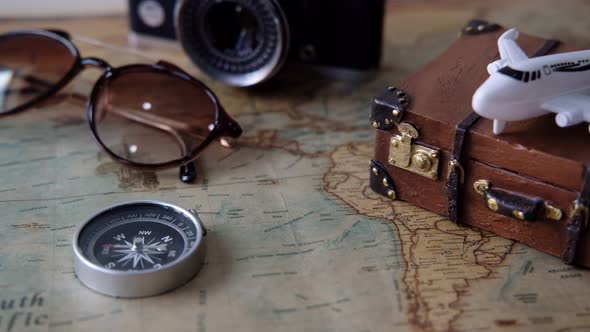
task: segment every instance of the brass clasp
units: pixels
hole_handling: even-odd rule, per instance
[[[407,170],[420,175],[434,180],[438,180],[439,151],[425,146],[413,143],[413,140],[419,138],[419,132],[415,127],[408,123],[403,122],[398,125],[399,135],[391,136],[389,158],[388,160],[391,165]]]
[[[464,169],[460,163],[455,159],[454,159],[449,162],[448,172],[447,177],[450,177],[451,175],[454,171],[458,171],[459,173],[459,178],[460,184],[464,184],[465,180],[465,173]]]
[[[582,219],[583,217],[585,227],[589,227],[590,213],[590,209],[582,204],[581,204],[579,200],[576,200],[571,207],[569,215],[570,215],[570,219],[572,219],[576,216],[582,214]]]

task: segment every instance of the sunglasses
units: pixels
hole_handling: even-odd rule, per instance
[[[85,68],[93,67],[102,70],[103,74],[95,83],[87,104],[87,117],[91,131],[101,148],[114,160],[129,167],[147,170],[158,170],[180,166],[180,181],[187,183],[193,182],[197,176],[193,161],[212,141],[219,140],[223,146],[229,147],[232,138],[240,137],[242,130],[238,123],[228,115],[213,92],[203,83],[171,63],[161,61],[153,65],[135,64],[114,68],[105,61],[98,58],[83,58],[66,32],[54,30],[23,30],[0,35],[0,116],[16,113],[39,104],[57,93]]]

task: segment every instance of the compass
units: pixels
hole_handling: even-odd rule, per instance
[[[157,201],[132,201],[108,207],[91,217],[77,229],[73,241],[75,265],[75,273],[83,284],[97,292],[116,297],[141,297],[159,294],[177,287],[187,282],[197,274],[204,260],[205,252],[204,238],[206,232],[195,210],[187,210],[171,204]]]

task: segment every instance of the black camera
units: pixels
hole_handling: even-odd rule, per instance
[[[227,84],[235,86],[250,86],[266,80],[276,74],[286,61],[358,70],[376,69],[381,57],[384,11],[384,0],[170,0],[129,0],[131,30],[137,34],[179,40],[185,51],[196,65],[206,74]]]

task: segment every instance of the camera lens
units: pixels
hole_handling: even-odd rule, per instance
[[[275,0],[181,0],[177,12],[177,30],[180,41],[190,58],[203,72],[216,79],[233,86],[250,86],[266,80],[275,74],[283,64],[288,51],[289,37],[287,23],[283,11]]]
[[[213,5],[205,17],[208,37],[216,50],[231,57],[246,57],[252,54],[260,44],[257,19],[250,10],[244,9],[241,5],[229,2],[225,2]]]

